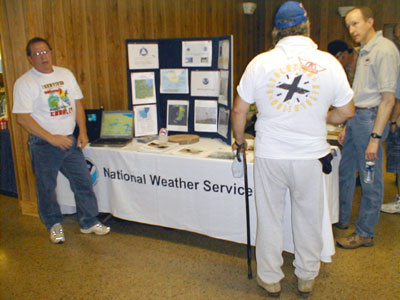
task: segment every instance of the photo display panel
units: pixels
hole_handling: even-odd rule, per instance
[[[159,39],[127,39],[126,43],[129,108],[135,112],[135,137],[158,133],[161,128],[168,128],[168,135],[183,134],[195,134],[201,137],[219,138],[228,144],[232,142],[231,126],[229,121],[233,100],[233,76],[232,72],[233,60],[233,36],[223,36],[219,37]],[[145,107],[148,111],[144,119],[143,112]]]

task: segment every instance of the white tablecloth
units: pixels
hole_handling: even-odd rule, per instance
[[[102,148],[86,147],[83,152],[87,160],[92,164],[91,171],[100,212],[107,212],[118,218],[194,232],[213,237],[240,243],[247,243],[246,230],[244,185],[244,178],[233,178],[231,170],[232,160],[207,158],[210,154],[231,155],[230,147],[217,140],[211,139],[201,139],[198,144],[177,146],[167,152],[156,152],[150,153],[139,151],[143,144],[133,143],[123,148]],[[340,158],[339,150],[335,149],[337,154],[333,161],[333,173],[325,177],[326,190],[323,229],[324,247],[321,260],[328,262],[335,251],[331,224],[338,221],[338,166]],[[57,196],[63,213],[67,214],[76,212],[74,199],[67,180],[61,173],[58,177]],[[248,176],[251,228],[251,242],[254,246],[256,227],[256,216],[254,199],[252,154],[248,153]],[[285,219],[285,251],[293,252],[292,234],[290,220],[290,200],[288,192]],[[201,152],[196,155],[186,153],[190,150],[178,151],[184,149],[190,149]]]

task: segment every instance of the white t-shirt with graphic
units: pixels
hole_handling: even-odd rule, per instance
[[[255,155],[262,158],[277,159],[313,159],[322,157],[329,153],[330,149],[327,139],[326,117],[330,106],[340,107],[345,105],[351,101],[353,94],[348,82],[344,69],[335,57],[326,52],[318,50],[316,45],[310,38],[303,36],[292,36],[281,39],[274,49],[256,56],[248,65],[237,88],[237,92],[243,100],[251,104],[256,103],[258,112],[256,124]]]
[[[13,113],[30,113],[33,119],[43,128],[52,134],[64,135],[65,136],[73,133],[76,123],[76,118],[75,101],[83,98],[81,90],[72,72],[65,68],[53,66],[54,73],[42,73],[33,68],[16,80],[14,87],[14,96]]]

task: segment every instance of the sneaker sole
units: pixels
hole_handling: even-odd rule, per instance
[[[65,239],[57,241],[54,241],[50,239],[51,243],[56,244],[61,244],[65,242]]]
[[[267,296],[271,297],[272,298],[279,298],[280,296],[280,292],[270,293],[272,292],[265,291],[267,292]]]
[[[382,210],[380,211],[386,213],[391,214],[400,214],[400,211],[388,211]]]
[[[81,233],[87,234],[91,234],[92,233],[96,235],[105,235],[109,233],[109,231],[108,231],[104,233],[100,233],[93,231],[82,229],[80,229]]]
[[[299,290],[298,289],[298,293],[301,298],[308,298],[311,294],[311,292],[303,292]]]

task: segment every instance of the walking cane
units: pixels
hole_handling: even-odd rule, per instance
[[[248,275],[248,279],[252,279],[253,278],[252,274],[251,259],[251,246],[250,225],[250,220],[249,207],[248,186],[247,162],[246,157],[246,153],[247,152],[243,151],[243,160],[244,178],[245,194],[246,214],[246,218],[247,240],[247,253]],[[239,154],[240,152],[238,148],[237,153],[237,158],[240,163],[241,160]]]

